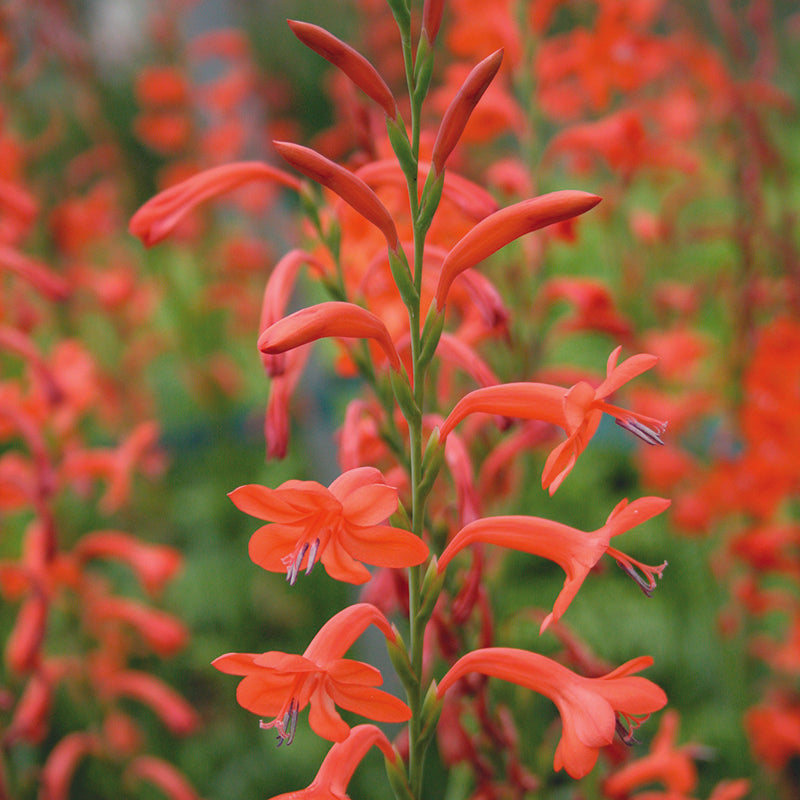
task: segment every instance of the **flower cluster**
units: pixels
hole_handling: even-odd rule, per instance
[[[310,480],[289,480],[275,488],[246,484],[229,495],[239,509],[268,523],[253,533],[249,547],[252,561],[295,584],[320,561],[331,578],[365,585],[364,600],[331,617],[301,655],[277,652],[225,654],[213,662],[219,670],[242,677],[237,692],[238,703],[263,718],[260,726],[277,730],[279,744],[294,740],[300,712],[308,705],[311,729],[335,743],[314,783],[318,797],[340,791],[358,757],[374,743],[384,751],[389,778],[399,799],[420,797],[425,751],[438,731],[442,751],[471,706],[469,685],[476,673],[516,683],[552,700],[560,714],[564,732],[555,750],[554,767],[578,778],[586,775],[617,734],[630,743],[634,729],[667,702],[663,690],[637,673],[653,662],[642,656],[600,676],[585,677],[544,654],[494,644],[479,545],[494,544],[537,555],[561,565],[568,578],[541,630],[557,622],[602,554],[609,553],[648,595],[666,566],[648,567],[611,546],[610,539],[665,511],[670,501],[655,496],[620,502],[603,526],[591,534],[538,516],[481,516],[484,502],[474,486],[473,458],[479,447],[482,427],[465,423],[474,414],[491,414],[506,427],[521,419],[549,441],[558,427],[565,433],[545,462],[542,484],[553,494],[570,473],[606,415],[649,445],[663,445],[664,421],[610,403],[611,396],[656,364],[657,357],[641,353],[618,363],[621,346],[611,352],[604,381],[581,375],[567,385],[530,378],[501,383],[477,349],[509,327],[500,288],[479,267],[527,233],[568,224],[595,207],[601,198],[579,190],[556,191],[498,207],[493,198],[449,164],[502,65],[503,49],[488,55],[469,72],[445,108],[435,132],[426,127],[435,46],[444,3],[425,2],[418,35],[406,2],[388,3],[403,45],[408,96],[400,101],[370,60],[326,30],[305,22],[289,21],[297,39],[335,66],[370,102],[367,113],[386,127],[374,159],[347,166],[314,149],[284,141],[273,142],[278,156],[306,180],[264,162],[237,162],[203,171],[152,198],[133,217],[130,229],[149,245],[165,237],[196,205],[249,181],[276,183],[299,194],[309,212],[312,246],[290,253],[276,265],[264,293],[258,348],[272,388],[265,426],[269,453],[286,452],[289,400],[303,370],[309,345],[321,339],[335,339],[341,348],[340,369],[361,374],[371,395],[348,408],[340,439],[342,472],[328,487]],[[343,657],[370,624],[380,629],[406,696],[405,702],[377,688],[383,677],[373,666]],[[288,301],[304,264],[328,291],[331,299],[287,314]],[[379,722],[408,722],[393,749],[373,725],[350,727],[335,706]],[[456,620],[466,623],[477,608],[485,611],[478,648],[460,641]],[[466,577],[447,568],[469,547],[474,565]],[[440,477],[445,464],[458,493],[454,524],[449,490]],[[465,393],[453,370],[477,380],[481,387]],[[516,761],[517,783],[533,785],[535,777]],[[392,605],[405,609],[405,622],[389,623]],[[451,662],[443,677],[434,679],[442,662]]]

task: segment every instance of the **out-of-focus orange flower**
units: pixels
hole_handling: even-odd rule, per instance
[[[652,658],[644,656],[631,660],[604,676],[593,678],[579,676],[566,667],[540,654],[509,648],[497,647],[472,651],[458,660],[439,683],[438,694],[441,698],[461,677],[472,672],[477,672],[521,685],[546,696],[556,704],[562,720],[563,732],[555,753],[554,769],[564,768],[574,778],[580,778],[589,773],[596,762],[600,748],[611,744],[616,731],[626,739],[632,738],[632,731],[667,702],[666,694],[653,682],[632,674],[652,665]],[[628,724],[627,731],[619,720],[622,716]]]
[[[664,511],[670,504],[669,500],[656,497],[643,497],[629,504],[627,500],[621,501],[614,509],[603,526],[595,531],[587,533],[561,523],[536,517],[518,516],[501,516],[478,519],[462,528],[450,541],[438,561],[439,572],[443,571],[455,555],[466,547],[479,542],[498,545],[547,558],[559,564],[566,573],[565,583],[554,604],[553,611],[544,618],[540,632],[562,616],[590,571],[606,552],[633,578],[646,594],[650,595],[656,586],[655,576],[661,576],[666,565],[651,567],[634,560],[610,545],[610,539],[625,532]]]
[[[236,162],[205,170],[157,194],[140,207],[130,220],[129,231],[140,238],[146,246],[151,246],[162,240],[198,205],[210,199],[231,191],[250,181],[269,181],[299,191],[300,183],[294,177],[283,171],[262,162]]]
[[[347,608],[335,615],[322,627],[301,656],[272,651],[261,654],[229,653],[214,659],[213,665],[223,673],[244,676],[237,689],[237,700],[243,707],[256,714],[274,718],[269,722],[261,722],[261,728],[277,728],[280,743],[293,741],[298,714],[306,705],[310,705],[309,723],[317,734],[332,741],[343,742],[349,737],[350,727],[335,710],[334,704],[377,721],[400,722],[407,720],[411,714],[407,705],[390,694],[373,688],[382,683],[382,676],[375,667],[341,657],[370,624],[375,624],[389,641],[395,641],[396,637],[389,622],[377,608],[369,604],[361,603]]]
[[[254,562],[270,571],[285,572],[289,583],[294,584],[303,565],[307,575],[319,559],[332,578],[358,584],[368,581],[371,575],[361,562],[381,566],[399,568],[419,564],[427,557],[428,549],[422,540],[410,532],[383,524],[398,507],[397,489],[385,483],[380,472],[368,466],[343,472],[328,488],[314,481],[290,480],[275,489],[253,484],[240,487],[229,494],[236,507],[250,515],[272,522],[254,533],[250,541],[250,555]]]
[[[670,710],[663,714],[658,731],[654,737],[648,754],[623,766],[603,781],[603,791],[610,800],[626,800],[632,791],[656,781],[662,783],[667,791],[682,794],[693,791],[697,783],[697,772],[692,756],[694,749],[692,745],[676,746],[677,732],[680,720],[677,712]]]

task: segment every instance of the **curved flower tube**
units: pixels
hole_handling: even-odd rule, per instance
[[[273,181],[299,192],[301,183],[291,175],[266,163],[254,162],[236,162],[205,170],[157,194],[140,207],[130,220],[129,227],[130,233],[140,238],[147,247],[151,246],[166,238],[193,208],[210,199],[233,190],[245,183],[255,180],[266,180]]]
[[[314,481],[290,480],[275,489],[253,484],[240,487],[228,494],[234,504],[244,512],[272,523],[257,530],[251,538],[249,549],[252,560],[269,571],[285,572],[289,583],[293,585],[304,566],[307,575],[319,559],[332,578],[356,584],[367,582],[371,575],[361,562],[387,567],[402,568],[420,564],[428,556],[428,548],[420,538],[405,530],[382,524],[398,507],[397,489],[385,483],[379,469],[363,467],[344,472],[327,488]]]
[[[298,311],[274,323],[262,331],[258,339],[258,349],[263,354],[273,354],[282,353],[321,338],[371,338],[377,340],[395,371],[401,371],[401,362],[389,332],[384,323],[373,313],[355,304],[341,301],[328,301]]]
[[[575,190],[561,190],[525,200],[502,209],[481,220],[450,250],[443,263],[435,296],[437,310],[441,311],[445,304],[448,291],[454,279],[462,272],[474,266],[501,248],[525,234],[584,213],[598,204],[602,198],[586,192]]]
[[[375,720],[386,722],[404,722],[412,715],[409,707],[399,699],[374,687],[383,683],[379,670],[365,663],[341,658],[370,624],[376,625],[390,642],[396,641],[395,633],[385,616],[374,605],[362,603],[348,607],[334,616],[322,627],[301,656],[272,651],[260,654],[228,653],[213,660],[212,665],[223,673],[244,676],[237,689],[237,701],[250,712],[273,719],[259,724],[265,729],[276,728],[280,744],[293,742],[298,714],[306,705],[310,705],[309,722],[316,734],[332,741],[343,742],[349,737],[350,728],[334,709],[336,705]]]
[[[575,779],[587,775],[595,765],[600,748],[610,744],[617,731],[630,742],[633,729],[666,704],[667,698],[662,689],[647,679],[632,675],[654,663],[651,657],[644,656],[631,660],[604,676],[593,678],[579,676],[566,667],[542,655],[512,648],[497,647],[481,649],[468,653],[456,662],[438,685],[437,693],[440,699],[464,675],[475,672],[509,681],[533,690],[547,697],[555,703],[562,719],[563,733],[555,752],[554,769],[564,768]],[[617,717],[622,716],[628,724],[627,731]]]

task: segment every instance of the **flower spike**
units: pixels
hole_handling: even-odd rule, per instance
[[[444,259],[435,296],[438,311],[444,307],[450,286],[455,278],[462,272],[474,266],[501,248],[525,234],[585,213],[598,204],[602,198],[586,192],[575,190],[564,190],[553,192],[513,204],[494,213],[477,223],[450,251]]]
[[[389,248],[396,252],[399,245],[399,238],[391,214],[378,197],[364,181],[345,168],[325,157],[313,149],[292,143],[276,141],[272,143],[278,152],[289,164],[309,178],[331,190],[379,229],[385,237]]]
[[[272,324],[261,333],[258,340],[258,348],[261,353],[270,355],[285,352],[318,339],[327,337],[344,338],[373,338],[380,344],[394,370],[401,371],[401,362],[388,329],[376,315],[356,304],[339,301],[328,301],[298,311]]]
[[[157,194],[140,207],[130,220],[129,227],[130,233],[140,238],[147,247],[151,246],[166,238],[191,210],[205,201],[231,191],[248,182],[255,180],[273,181],[296,191],[300,191],[300,183],[291,175],[268,164],[260,162],[236,162],[203,171]]]
[[[362,55],[353,48],[320,26],[296,20],[288,20],[288,25],[300,41],[346,74],[351,81],[382,107],[386,114],[393,120],[397,120],[398,112],[396,102],[388,86],[372,64]]]

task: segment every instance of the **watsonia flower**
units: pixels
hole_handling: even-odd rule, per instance
[[[336,705],[375,720],[386,722],[403,722],[412,715],[408,706],[397,698],[373,687],[382,684],[382,676],[376,668],[362,662],[341,658],[370,624],[376,625],[390,642],[396,641],[396,636],[384,615],[373,604],[361,603],[344,609],[329,620],[319,631],[301,656],[272,651],[260,654],[230,653],[220,656],[211,663],[223,673],[244,676],[237,689],[237,702],[252,713],[273,719],[259,723],[263,729],[276,728],[280,744],[293,742],[299,712],[310,705],[309,721],[311,728],[319,735],[331,741],[341,742],[349,738],[350,728],[334,709]]]
[[[627,741],[632,741],[632,731],[668,702],[665,693],[651,681],[632,674],[652,665],[652,658],[644,656],[631,660],[604,676],[593,678],[580,676],[561,664],[539,654],[511,648],[496,647],[472,651],[457,661],[437,686],[440,699],[463,675],[475,672],[509,681],[533,690],[547,697],[555,703],[562,719],[563,733],[555,752],[554,769],[564,768],[574,778],[578,779],[589,773],[596,762],[600,748],[611,744],[616,731]],[[628,726],[627,730],[618,717],[623,717]]]
[[[604,412],[611,415],[619,425],[649,444],[664,444],[661,435],[667,427],[666,422],[609,404],[605,398],[638,375],[652,368],[658,360],[654,355],[638,354],[617,365],[621,346],[610,354],[607,365],[607,377],[596,389],[583,380],[568,389],[550,384],[531,382],[512,383],[480,388],[466,395],[458,402],[444,422],[439,435],[443,441],[453,428],[469,414],[478,412],[525,419],[538,419],[561,427],[567,434],[567,439],[555,448],[546,460],[541,484],[553,494],[570,471],[596,431]]]
[[[249,552],[253,561],[267,570],[284,573],[292,586],[304,566],[307,575],[319,559],[332,578],[356,584],[367,582],[371,575],[361,562],[384,567],[403,568],[421,563],[428,556],[428,548],[422,540],[408,531],[383,524],[398,507],[397,489],[385,483],[379,469],[362,467],[344,472],[327,488],[314,481],[289,480],[275,489],[253,484],[240,487],[229,494],[235,505],[244,512],[272,523],[257,530],[250,539]]]
[[[627,500],[622,501],[614,508],[603,527],[588,533],[555,521],[530,516],[500,516],[475,520],[461,529],[449,543],[438,561],[439,572],[443,571],[455,555],[467,546],[479,542],[498,545],[547,558],[559,564],[567,574],[564,585],[555,602],[552,612],[544,619],[540,630],[544,631],[550,623],[559,619],[564,613],[590,571],[605,553],[609,553],[649,597],[656,585],[655,576],[661,577],[667,562],[657,567],[648,566],[632,559],[609,544],[611,538],[625,532],[664,511],[670,505],[670,501],[659,497],[643,497],[629,504]]]

